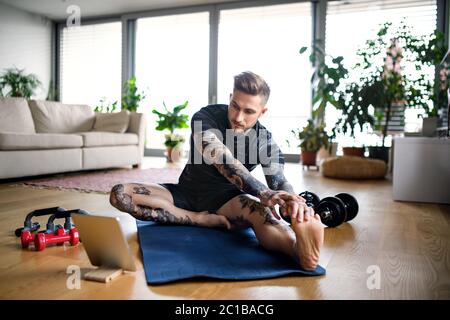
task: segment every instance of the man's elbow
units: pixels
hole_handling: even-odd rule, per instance
[[[206,134],[198,133],[193,136],[194,144],[197,151],[202,155],[203,159],[207,164],[218,165],[224,163],[223,159],[225,158],[226,152],[226,147],[221,143],[215,137]]]

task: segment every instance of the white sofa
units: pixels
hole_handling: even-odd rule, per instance
[[[142,160],[144,149],[146,120],[142,113],[131,113],[127,111],[105,114],[95,113],[88,105],[71,105],[48,101],[26,100],[22,98],[8,98],[0,97],[0,179],[13,178],[82,170],[129,166],[138,166]]]

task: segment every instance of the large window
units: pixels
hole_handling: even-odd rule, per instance
[[[326,24],[326,51],[333,56],[343,56],[346,67],[350,68],[354,66],[357,61],[356,53],[359,47],[363,46],[367,39],[376,37],[376,33],[379,29],[381,24],[386,22],[390,22],[397,27],[403,18],[407,24],[412,27],[416,35],[427,35],[432,33],[436,28],[437,9],[436,0],[392,0],[388,1],[376,0],[354,0],[352,1],[334,1],[328,2]],[[417,131],[421,120],[417,117],[418,111],[410,109],[405,111],[405,130],[410,131]],[[331,109],[327,111],[327,124],[332,127],[336,121],[339,114]],[[368,143],[375,143],[377,137],[362,135],[357,136],[357,144]],[[350,137],[342,139],[343,144],[350,144],[354,141]],[[430,77],[434,76],[434,70],[429,69]],[[408,72],[415,72],[410,68]],[[369,142],[367,139],[374,139]],[[403,66],[407,68],[412,66]]]
[[[146,113],[148,120],[146,148],[164,149],[164,132],[155,131],[157,116],[150,111],[155,108],[163,110],[163,102],[170,109],[189,100],[188,108],[184,111],[190,116],[208,103],[208,94],[217,95],[217,103],[228,104],[233,85],[233,77],[243,71],[252,71],[265,78],[271,89],[268,111],[260,121],[272,132],[275,140],[285,153],[299,153],[297,142],[289,131],[304,126],[311,113],[311,82],[312,69],[307,53],[300,55],[299,48],[311,45],[313,30],[312,2],[306,1],[284,4],[273,1],[273,5],[232,9],[228,6],[211,6],[211,10],[218,10],[218,26],[210,26],[209,11],[182,13],[137,18],[135,26],[135,47],[123,49],[122,36],[122,22],[113,22],[84,25],[77,27],[63,28],[60,34],[60,86],[61,100],[65,103],[83,103],[95,107],[103,99],[110,103],[116,101],[120,104],[122,88],[122,72],[132,73],[122,61],[122,52],[132,52],[138,89],[145,91],[146,97],[141,103],[139,112]],[[390,20],[395,24],[405,17],[407,23],[413,26],[417,34],[429,34],[436,29],[437,0],[349,0],[347,1],[327,1],[326,34],[326,52],[334,56],[342,55],[348,68],[355,64],[357,49],[378,30],[380,24]],[[210,59],[210,30],[218,27],[217,78],[217,92],[207,92],[215,80],[210,83]],[[415,113],[407,110],[406,117],[406,130],[415,131],[420,122]],[[340,114],[329,108],[326,115],[328,129],[333,126]],[[188,138],[191,130],[185,129],[179,132]],[[357,137],[361,142],[372,143],[365,137]],[[290,147],[285,140],[291,141]]]
[[[218,78],[218,103],[228,104],[233,85],[233,76],[247,70],[257,73],[267,81],[271,90],[271,96],[268,102],[268,111],[260,121],[272,134],[284,153],[298,153],[297,142],[291,138],[290,129],[299,128],[305,124],[311,110],[311,94],[310,77],[312,71],[307,56],[298,54],[300,48],[311,44],[312,27],[311,14],[311,4],[306,2],[297,4],[279,5],[240,9],[224,10],[220,12],[219,33]],[[292,143],[289,149],[285,141],[288,137]]]
[[[151,113],[152,108],[163,110],[163,101],[169,109],[181,104],[188,100],[188,107],[183,112],[191,116],[200,109],[208,104],[209,62],[209,12],[195,13],[137,19],[136,48],[136,75],[138,87],[147,91],[147,97],[141,104],[141,111],[146,113],[150,116],[147,132],[147,148],[164,149],[164,132],[155,131],[157,116]],[[179,132],[189,138],[190,132],[187,128]]]
[[[113,22],[66,28],[63,29],[61,34],[60,53],[61,62],[60,67],[61,89],[61,101],[65,103],[77,103],[86,104],[95,107],[103,97],[107,102],[120,101],[121,93],[121,63],[122,53],[121,22]]]

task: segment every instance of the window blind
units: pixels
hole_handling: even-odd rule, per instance
[[[108,23],[104,23],[66,28],[62,29],[60,40],[60,79],[61,101],[65,103],[75,103],[88,104],[94,108],[102,98],[107,102],[119,101],[118,108],[120,108],[120,101],[122,84],[121,83],[122,36],[121,31],[121,22],[112,22]]]

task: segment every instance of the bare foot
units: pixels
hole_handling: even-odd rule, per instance
[[[318,264],[320,254],[320,250],[323,243],[324,235],[324,227],[321,222],[319,215],[315,214],[315,216],[301,222],[299,222],[295,219],[292,220],[292,228],[296,235],[296,245],[295,250],[301,267],[306,270],[315,270]]]

